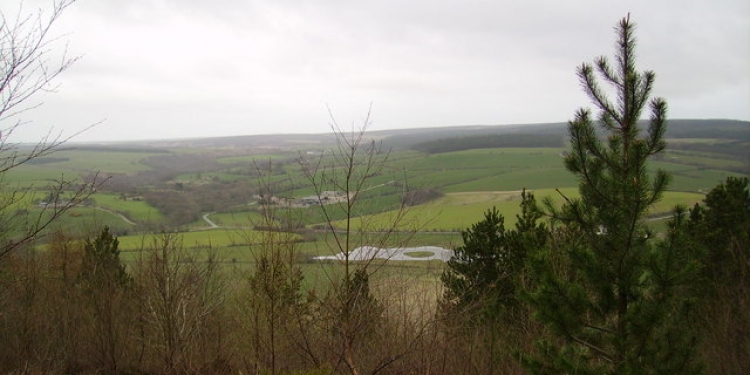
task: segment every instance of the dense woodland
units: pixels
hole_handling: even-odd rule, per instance
[[[334,136],[304,151],[249,160],[229,148],[215,148],[212,154],[172,154],[168,149],[125,146],[123,153],[143,153],[141,169],[106,176],[82,172],[83,179],[60,180],[43,190],[0,182],[0,372],[11,374],[695,374],[744,374],[750,369],[750,189],[748,185],[748,122],[719,121],[706,140],[695,141],[707,130],[686,122],[670,131],[665,100],[651,96],[655,73],[636,70],[634,26],[628,17],[619,23],[614,61],[604,58],[579,66],[578,77],[597,112],[580,109],[563,134],[555,125],[536,134],[480,136],[466,130],[454,130],[465,137],[438,132],[400,154],[418,173],[422,155],[488,148],[498,157],[512,155],[510,149],[551,148],[537,153],[563,165],[577,189],[556,189],[554,198],[523,190],[514,219],[492,207],[461,232],[450,261],[393,266],[391,260],[349,258],[357,245],[404,247],[422,233],[409,212],[442,198],[456,182],[437,187],[409,182],[393,164],[391,150],[406,145],[404,135],[375,142],[367,137],[368,118],[358,132],[346,133],[334,122]],[[649,225],[653,207],[661,202],[685,166],[716,168],[704,154],[721,155],[727,160],[726,171],[735,173],[706,191],[699,204],[670,208],[668,224],[661,228]],[[253,227],[234,245],[250,258],[245,263],[222,258],[217,245],[185,243],[190,224],[212,212],[247,214]],[[76,232],[68,224],[87,207],[91,213],[102,191],[124,202],[142,202],[161,216],[132,223],[119,232],[102,221]],[[9,179],[24,168],[68,162],[59,149],[67,140],[46,140],[30,150],[0,138],[0,177]],[[44,89],[44,84],[19,93],[14,85],[6,85],[0,120],[17,113],[15,97]],[[301,254],[308,243],[343,256],[334,261],[312,261]],[[127,230],[141,234],[139,245],[122,250]],[[481,162],[461,153],[453,172]],[[15,52],[33,61],[46,51],[21,48]],[[66,64],[45,71],[47,80],[68,68]],[[292,204],[299,196],[314,200],[304,206]],[[14,71],[2,71],[8,81],[18,78]],[[671,159],[684,158],[684,164],[668,164]],[[55,9],[58,16],[69,2]]]

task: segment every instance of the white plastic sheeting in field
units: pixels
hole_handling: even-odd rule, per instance
[[[454,251],[435,246],[427,246],[400,248],[382,248],[370,246],[363,246],[354,249],[349,254],[348,260],[358,261],[367,260],[378,258],[379,259],[420,261],[439,260],[446,261],[453,256]],[[344,253],[339,253],[331,256],[319,256],[312,258],[316,260],[344,260],[346,257]],[[416,258],[409,255],[411,253],[421,253]],[[424,252],[431,252],[433,255],[424,256]]]

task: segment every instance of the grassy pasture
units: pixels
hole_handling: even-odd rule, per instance
[[[410,187],[415,187],[419,188],[430,187],[445,190],[449,190],[454,186],[472,182],[491,176],[495,176],[503,173],[503,170],[497,169],[488,169],[444,169],[429,171],[422,170],[414,171],[407,171],[408,181]]]
[[[707,192],[709,191],[730,176],[740,177],[747,176],[739,173],[713,169],[705,169],[695,168],[672,173],[672,181],[670,185],[670,189],[675,190],[691,192]]]
[[[13,191],[6,186],[0,184],[0,207],[8,210],[31,209],[38,207],[38,202],[46,197],[48,193],[44,191],[32,190],[17,190]]]
[[[140,162],[149,157],[162,154],[157,153],[122,151],[115,149],[106,150],[100,149],[93,150],[81,149],[66,149],[53,154],[57,158],[69,158],[67,161],[50,164],[56,168],[74,171],[81,173],[88,173],[94,171],[99,171],[111,173],[130,174],[143,170],[152,169]]]
[[[67,180],[76,179],[82,175],[99,172],[103,175],[112,174],[132,174],[142,170],[149,170],[149,167],[141,163],[142,160],[158,153],[130,152],[117,151],[116,149],[108,150],[62,149],[48,156],[37,158],[32,161],[9,170],[3,176],[4,182],[13,184],[13,186],[42,188],[50,183],[63,179]]]
[[[729,141],[724,139],[714,138],[666,138],[665,141],[669,144],[710,144],[725,143]]]
[[[162,221],[162,215],[155,209],[144,202],[128,201],[121,201],[116,195],[97,193],[91,196],[94,200],[94,205],[81,205],[70,210],[53,223],[50,230],[59,230],[72,235],[81,235],[86,236],[97,233],[104,225],[108,226],[116,233],[130,232],[137,229],[134,225],[123,220],[117,213],[123,214],[128,218],[142,224]],[[47,196],[47,192],[30,190],[30,191],[18,193],[14,198],[14,202],[5,208],[12,210],[22,209],[27,211],[30,218],[40,217],[44,219],[49,217],[49,210],[39,205],[39,202]],[[0,200],[9,198],[7,192],[3,197],[0,193]]]
[[[722,168],[730,168],[735,165],[736,161],[724,159],[720,159],[701,157],[695,156],[696,160],[700,160],[706,163],[701,165],[681,163],[678,159],[658,160],[650,163],[651,170],[662,169],[666,171],[672,176],[668,188],[673,191],[698,192],[706,192],[725,180],[728,176],[743,177],[741,173],[734,172]],[[708,168],[704,165],[716,165],[716,168]]]
[[[91,207],[77,207],[69,211],[53,224],[53,229],[61,231],[69,235],[76,236],[92,237],[98,235],[101,230],[104,226],[108,226],[113,233],[126,233],[134,231],[134,226],[125,222],[117,215]]]
[[[419,299],[411,299],[412,295],[433,298],[440,294],[433,294],[440,289],[439,275],[443,272],[444,263],[440,261],[393,261],[375,260],[370,264],[371,278],[371,285],[381,296],[394,298],[400,295],[415,301]],[[260,254],[258,249],[250,246],[236,246],[211,249],[200,247],[188,248],[183,255],[183,261],[200,261],[206,258],[211,251],[217,258],[220,263],[223,277],[229,282],[238,287],[242,287],[243,280],[252,272],[256,263],[256,256]],[[297,265],[300,269],[304,278],[302,282],[302,290],[315,290],[319,293],[323,293],[341,280],[344,270],[342,263],[338,261],[321,261],[309,259],[313,256],[326,253],[311,254],[300,250],[297,254]],[[149,253],[132,250],[122,250],[121,257],[126,264],[133,264]]]
[[[510,151],[486,150],[471,150],[426,156],[424,160],[414,160],[403,166],[407,172],[410,185],[442,188],[446,193],[480,191],[513,190],[524,188],[534,189],[576,185],[575,177],[565,170],[558,149],[510,149]],[[651,170],[663,169],[674,175],[670,189],[680,191],[706,191],[716,185],[727,177],[740,175],[725,169],[738,166],[737,161],[703,157],[683,161],[672,159],[651,162]],[[692,164],[699,161],[706,165],[714,165],[716,169],[710,169]],[[470,160],[478,160],[474,165]]]
[[[259,223],[262,218],[258,212],[254,211],[246,211],[248,212],[228,213],[214,213],[210,214],[209,219],[216,224],[223,227],[243,228],[250,227],[257,223]],[[203,221],[204,225],[205,221]]]
[[[19,167],[16,169],[33,168],[44,170],[50,170],[60,172],[65,171],[77,174],[86,174],[97,171],[112,173],[128,174],[151,169],[140,162],[150,156],[159,155],[158,153],[134,152],[125,152],[114,149],[105,150],[103,149],[89,150],[83,149],[62,149],[47,157],[42,157],[34,159],[31,163]]]
[[[515,214],[520,198],[520,192],[483,192],[479,193],[460,193],[448,194],[441,198],[430,203],[409,208],[399,229],[410,231],[432,232],[453,231],[459,231],[482,219],[484,212],[493,205],[506,217],[508,223],[515,218]],[[360,217],[353,220],[353,225],[356,230],[376,231],[388,228],[393,222],[398,212],[390,211],[378,214]],[[341,229],[344,225],[344,221],[338,221],[334,224]]]
[[[519,212],[520,191],[513,192],[476,192],[454,193],[448,194],[442,198],[425,205],[411,207],[404,220],[401,229],[406,230],[415,230],[427,232],[456,231],[464,230],[482,219],[486,211],[494,205],[505,218],[505,227],[512,227],[516,221],[516,216]],[[703,199],[703,194],[683,192],[667,192],[661,201],[654,206],[651,214],[669,213],[675,205],[684,205],[689,207]],[[360,217],[353,220],[353,227],[357,230],[380,230],[389,226],[393,222],[396,212],[388,212]],[[541,189],[532,191],[540,203],[547,196],[556,204],[562,203],[563,199],[558,192],[553,189]],[[563,188],[559,191],[569,198],[575,198],[579,196],[576,188]],[[344,221],[336,221],[335,225],[340,229],[344,226]]]
[[[217,161],[224,164],[230,164],[245,163],[251,165],[254,163],[259,163],[261,164],[270,160],[275,161],[295,158],[299,155],[295,153],[281,153],[277,154],[258,154],[238,156],[234,156],[218,158]]]
[[[664,159],[670,160],[671,162],[695,166],[707,167],[719,169],[736,168],[746,168],[748,167],[747,163],[737,160],[730,160],[717,154],[703,153],[695,153],[675,150],[665,152]]]
[[[398,163],[394,163],[394,169],[401,168],[407,172],[408,181],[411,186],[442,188],[446,193],[478,191],[517,190],[523,188],[537,189],[576,185],[575,177],[565,170],[561,153],[564,149],[480,149],[427,155],[422,158],[412,157]],[[725,169],[740,166],[741,162],[714,157],[700,156],[693,156],[685,159],[663,159],[651,163],[651,170],[663,169],[675,175],[670,189],[681,191],[698,191],[713,187],[728,176],[738,174]],[[706,164],[713,169],[705,169]]]
[[[216,229],[181,233],[182,242],[189,254],[196,254],[193,259],[200,259],[209,246],[215,251],[221,261],[241,274],[251,269],[261,248],[259,244],[263,237],[263,232],[248,230]],[[514,224],[520,198],[520,194],[513,192],[494,192],[492,193],[468,193],[448,195],[441,201],[452,204],[443,208],[453,214],[437,216],[433,226],[442,226],[451,229],[464,229],[482,218],[484,211],[494,203],[506,217],[506,228]],[[330,234],[319,233],[316,241],[296,244],[298,265],[302,268],[306,287],[324,288],[341,275],[341,263],[334,261],[322,262],[309,260],[314,256],[335,254],[339,251]],[[383,262],[378,267],[373,280],[379,280],[385,283],[415,282],[417,286],[423,283],[418,281],[435,281],[442,270],[443,263],[436,261],[425,262],[419,261],[400,261],[396,262]],[[393,233],[384,246],[406,246],[431,245],[453,248],[461,243],[460,235],[456,233],[434,232],[423,231],[416,233]],[[141,249],[146,248],[159,236],[136,236],[120,236],[122,256],[125,261],[137,260]],[[670,207],[677,203],[693,202],[702,198],[701,194],[685,193],[668,193],[661,206]],[[379,240],[382,233],[353,233],[351,248],[364,245],[381,244]],[[540,198],[555,193],[551,190],[539,190],[534,193]],[[563,193],[569,196],[575,196],[575,189],[563,189]],[[375,219],[388,220],[387,213],[371,216]],[[434,209],[437,204],[424,205],[426,209]],[[666,221],[655,223],[663,226]],[[419,216],[423,216],[423,212],[415,212]]]
[[[477,149],[434,154],[426,154],[421,158],[394,159],[400,163],[393,162],[397,166],[402,166],[409,171],[427,170],[434,171],[461,169],[493,169],[500,168],[554,166],[559,165],[562,160],[560,154],[564,149],[540,148],[505,148],[501,149]]]
[[[506,219],[506,227],[514,225],[522,188],[534,189],[538,201],[547,195],[559,200],[559,195],[551,189],[559,186],[566,195],[575,196],[575,178],[563,168],[562,148],[505,148],[469,150],[436,154],[426,154],[414,151],[398,151],[390,154],[388,164],[381,174],[370,176],[360,201],[361,206],[355,214],[362,216],[354,220],[354,229],[378,230],[386,227],[396,218],[392,208],[398,207],[404,186],[389,183],[405,176],[408,187],[436,188],[446,192],[445,196],[428,204],[412,207],[401,224],[403,229],[422,231],[414,237],[417,245],[451,246],[461,239],[456,233],[440,233],[465,229],[480,220],[487,209],[495,204]],[[156,153],[78,150],[64,150],[53,155],[60,159],[36,165],[25,165],[6,173],[5,182],[42,186],[60,177],[61,172],[75,174],[99,170],[115,173],[132,173],[150,168],[140,163],[143,159]],[[673,174],[672,191],[653,209],[654,213],[668,211],[676,204],[690,205],[702,199],[702,195],[688,192],[707,191],[730,175],[738,175],[723,168],[738,167],[737,161],[722,159],[715,155],[692,154],[676,151],[667,153],[665,158],[651,163],[652,169],[661,168]],[[232,258],[242,260],[248,246],[240,231],[226,228],[247,228],[258,214],[250,211],[236,213],[211,213],[211,220],[224,228],[184,233],[183,244],[192,248],[211,245],[219,248]],[[97,206],[121,213],[137,223],[158,223],[164,220],[158,211],[144,202],[120,200],[118,195],[97,193],[93,197]],[[282,165],[280,172],[269,177],[271,184],[287,190],[280,195],[300,197],[314,195],[313,190],[296,162]],[[59,225],[74,228],[93,227],[95,219],[117,230],[126,231],[132,227],[111,213],[83,208],[72,218],[65,218]],[[282,160],[289,157],[289,153],[220,158],[219,162],[227,164],[227,170],[201,173],[202,180],[210,180],[214,176],[222,180],[252,178],[241,174],[232,174],[230,168],[239,163],[250,163],[254,160]],[[318,206],[290,210],[290,215],[308,225],[325,223]],[[301,254],[311,255],[330,254],[330,245],[319,241],[300,244]],[[128,236],[121,241],[130,250],[138,248],[140,242]],[[343,219],[343,212],[334,205],[330,205],[333,220]],[[177,179],[198,179],[198,172],[179,175]],[[206,222],[198,219],[190,228],[206,228]],[[338,220],[336,226],[343,227]]]
[[[695,170],[697,167],[685,164],[680,164],[673,161],[660,160],[656,160],[649,163],[649,167],[651,171],[655,171],[659,169],[663,170],[671,174],[677,173],[685,171]]]
[[[250,244],[259,240],[261,235],[256,232],[251,230],[217,229],[207,230],[187,232],[181,232],[178,236],[185,248],[206,248],[210,247],[216,249],[236,247],[246,247]],[[154,244],[160,238],[161,234],[149,234],[145,235],[132,235],[119,237],[120,247],[123,251],[133,252],[137,252]]]
[[[651,215],[660,215],[671,213],[675,206],[679,205],[691,208],[694,204],[702,201],[705,196],[699,193],[689,192],[668,191],[664,195],[661,200],[654,205],[650,211]]]
[[[78,178],[79,174],[68,171],[63,171],[49,167],[34,165],[23,165],[6,172],[2,177],[2,182],[8,186],[3,189],[31,188],[38,189],[44,188],[62,179],[68,180],[74,178]]]
[[[451,249],[463,243],[459,232],[481,220],[487,209],[495,205],[504,216],[506,228],[514,227],[522,187],[532,189],[538,201],[548,196],[558,203],[563,199],[552,189],[559,186],[566,196],[577,197],[575,177],[564,169],[561,153],[568,148],[532,149],[506,148],[470,150],[436,154],[427,154],[415,151],[399,151],[391,153],[387,164],[381,174],[370,177],[363,193],[353,226],[352,242],[350,248],[366,245],[405,246],[433,245]],[[210,219],[222,227],[208,230],[206,222],[200,219],[183,228],[193,229],[179,234],[189,258],[199,260],[206,255],[209,247],[219,256],[223,270],[240,282],[242,276],[252,271],[264,237],[271,234],[251,229],[254,219],[260,218],[252,206],[247,211],[231,213],[221,212],[211,214]],[[673,174],[670,190],[652,210],[651,215],[668,212],[677,204],[690,206],[704,198],[698,191],[706,192],[731,175],[739,175],[725,169],[742,167],[741,162],[725,159],[721,155],[669,150],[661,159],[650,162],[651,169],[662,168]],[[72,177],[98,170],[105,172],[133,174],[150,168],[140,162],[153,154],[131,152],[68,150],[53,155],[62,160],[17,168],[7,173],[3,181],[22,186],[42,187],[62,176]],[[380,295],[417,301],[441,296],[439,276],[445,265],[439,261],[378,261],[373,262],[371,286]],[[152,246],[157,235],[134,234],[137,227],[130,225],[114,214],[89,207],[79,207],[66,215],[54,226],[68,233],[93,236],[106,224],[117,234],[130,233],[119,236],[122,260],[133,262],[140,257],[142,249]],[[324,290],[341,277],[342,267],[338,261],[313,261],[314,256],[335,254],[339,251],[330,234],[315,231],[304,238],[313,240],[294,244],[297,250],[296,261],[305,276],[304,287]],[[177,176],[174,182],[185,181],[211,183],[215,176],[220,182],[255,178],[242,173],[251,168],[253,159],[260,162],[289,160],[298,154],[281,153],[218,158],[218,162],[227,166],[222,170],[188,173]],[[394,180],[403,181],[404,175],[409,188],[437,188],[447,195],[427,204],[411,207],[398,228],[405,232],[391,233],[389,239],[382,244],[380,229],[389,227],[397,215],[391,210],[398,205],[403,185],[386,184]],[[120,200],[118,195],[98,193],[93,196],[97,206],[121,213],[137,223],[161,223],[164,219],[158,211],[144,202]],[[268,178],[279,196],[301,197],[315,195],[297,162],[288,162]],[[319,207],[291,209],[288,213],[308,226],[325,223]],[[648,222],[655,231],[664,231],[667,220]],[[717,140],[680,139],[679,142],[709,143]],[[333,219],[341,219],[344,213],[332,206]],[[208,151],[196,149],[184,149],[171,152],[199,153]],[[343,227],[342,221],[336,221],[336,227]],[[30,195],[25,202],[34,204]],[[415,257],[428,255],[413,253]]]
[[[400,205],[400,195],[391,190],[383,191],[375,189],[361,193],[353,210],[353,216],[360,216],[392,210]],[[307,207],[294,207],[288,210],[282,208],[279,212],[280,215],[288,216],[292,222],[300,222],[305,225],[323,225],[326,221],[326,216],[320,206],[316,205],[312,205]],[[329,218],[335,221],[346,217],[346,202],[338,202],[324,205]]]
[[[138,223],[158,223],[163,222],[163,215],[155,208],[142,201],[128,200],[124,200],[118,195],[112,194],[96,193],[90,198],[93,198],[96,206],[100,207],[123,214],[129,219]]]
[[[240,174],[221,172],[199,172],[195,173],[185,173],[177,175],[174,179],[175,182],[202,183],[209,182],[213,182],[214,180],[221,181],[233,182],[234,181],[246,179],[247,177]]]
[[[559,186],[561,181],[568,173],[564,171],[561,155],[562,149],[538,148],[530,149],[508,148],[506,149],[487,149],[471,150],[425,155],[418,157],[412,152],[409,157],[402,159],[394,157],[393,169],[406,171],[409,185],[413,187],[424,187],[439,188],[447,192],[517,190],[524,187],[537,188]],[[572,182],[572,177],[566,179]]]
[[[60,215],[47,229],[47,233],[54,232],[60,232],[73,237],[90,237],[98,234],[104,226],[109,226],[114,233],[127,233],[133,230],[133,226],[125,223],[118,217],[110,213],[101,211],[91,207],[75,207]],[[36,206],[27,209],[26,213],[31,220],[39,219],[42,222],[46,222],[51,216],[51,212],[40,207]],[[10,224],[10,228],[3,228],[11,231],[3,233],[12,236],[21,228],[14,228],[13,224]]]
[[[462,192],[492,191],[499,190],[511,191],[520,190],[524,188],[533,189],[553,188],[557,186],[571,186],[575,185],[575,178],[561,167],[554,167],[518,169],[453,185],[446,187],[445,191],[449,193]]]

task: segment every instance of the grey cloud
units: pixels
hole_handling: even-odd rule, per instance
[[[96,113],[109,111],[111,124],[188,122],[191,135],[203,134],[199,121],[217,121],[212,133],[231,134],[283,129],[327,131],[325,102],[356,118],[346,107],[359,111],[374,100],[378,127],[421,125],[563,121],[578,107],[587,105],[574,76],[575,66],[612,52],[615,23],[628,12],[638,25],[640,67],[657,71],[656,94],[667,96],[675,115],[713,113],[720,107],[727,117],[750,116],[746,104],[750,99],[750,6],[745,0],[720,0],[709,3],[673,0],[614,2],[588,0],[519,2],[488,0],[446,1],[408,1],[384,0],[376,2],[292,0],[133,0],[129,1],[80,1],[66,17],[65,30],[73,30],[69,38],[73,47],[84,49],[85,59],[64,77],[65,85],[57,100],[76,106],[79,113],[90,112],[81,96],[112,97],[112,102],[97,104]],[[66,97],[65,90],[73,85],[77,97]],[[191,116],[179,113],[180,107],[189,107]]]

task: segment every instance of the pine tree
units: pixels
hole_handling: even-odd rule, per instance
[[[525,266],[528,249],[543,246],[547,237],[546,229],[539,221],[541,214],[537,207],[533,193],[522,191],[521,212],[517,217],[515,229],[506,229],[504,224],[505,220],[495,207],[485,212],[483,220],[474,224],[462,234],[464,244],[454,249],[454,255],[447,263],[447,267],[442,276],[442,280],[446,289],[444,301],[462,310],[480,310],[480,319],[495,319],[500,315],[510,315],[507,310],[512,310],[520,301],[520,289],[523,283]]]
[[[469,229],[462,231],[463,245],[455,248],[453,257],[447,262],[447,267],[442,276],[442,281],[446,288],[444,299],[462,310],[473,308],[477,305],[492,301],[494,305],[501,304],[503,299],[507,296],[510,285],[508,278],[510,260],[505,251],[504,246],[506,231],[504,225],[504,218],[494,206],[484,214],[484,219],[472,225]],[[496,295],[495,298],[488,298],[490,294]],[[496,309],[489,309],[490,313]]]
[[[559,339],[541,342],[541,357],[526,362],[535,373],[620,374],[687,374],[700,370],[693,362],[692,337],[684,325],[680,325],[688,306],[680,286],[690,279],[693,261],[678,230],[673,230],[667,240],[656,243],[645,222],[650,207],[660,199],[668,184],[668,175],[663,171],[648,173],[647,160],[664,150],[667,104],[662,98],[650,99],[655,76],[652,71],[638,72],[635,65],[635,26],[627,16],[619,23],[614,67],[605,57],[598,58],[593,65],[582,64],[578,70],[581,86],[600,112],[595,122],[587,109],[580,109],[569,125],[571,150],[565,159],[565,167],[578,177],[580,198],[565,197],[565,202],[559,210],[548,200],[547,205],[555,225],[553,245],[535,255],[535,266],[540,278],[538,287],[532,297],[538,316]],[[650,111],[650,119],[646,133],[642,135],[639,120],[647,105]],[[599,85],[599,76],[610,88],[606,90]],[[615,102],[609,100],[608,91],[614,92]]]
[[[109,227],[105,226],[102,230],[98,237],[93,240],[87,238],[84,248],[83,270],[81,275],[82,281],[86,282],[89,288],[112,287],[123,287],[130,283],[130,277],[119,257],[119,240],[110,233]]]
[[[469,347],[467,360],[472,363],[472,369],[476,374],[484,373],[495,374],[503,363],[512,362],[514,358],[509,348],[517,347],[529,320],[528,310],[522,299],[528,286],[527,251],[544,245],[548,237],[546,227],[539,220],[542,214],[538,208],[533,193],[522,191],[521,212],[513,229],[505,229],[505,217],[494,207],[486,212],[483,220],[474,224],[462,234],[464,244],[456,248],[442,276],[445,292],[442,300],[447,325],[455,330],[456,334],[467,340],[464,345]]]
[[[707,253],[702,270],[703,276],[709,284],[714,284],[719,287],[732,285],[740,281],[747,281],[747,271],[750,266],[750,190],[748,190],[748,178],[728,177],[726,181],[718,185],[708,193],[702,205],[697,204],[690,212],[690,231],[693,237],[706,248]]]
[[[117,373],[123,350],[122,339],[127,336],[128,319],[123,312],[124,308],[128,301],[127,292],[131,284],[132,279],[119,257],[119,240],[110,233],[109,229],[106,225],[99,235],[92,241],[89,237],[84,244],[83,262],[79,280],[85,297],[92,312],[93,331],[95,354],[99,366],[107,373]]]
[[[742,333],[750,331],[750,239],[750,193],[748,178],[730,177],[709,192],[701,205],[697,204],[690,212],[690,220],[687,226],[690,237],[703,252],[698,280],[698,292],[701,298],[699,304],[701,332],[703,343],[701,352],[712,372],[725,374],[746,373],[750,366],[750,335]]]

